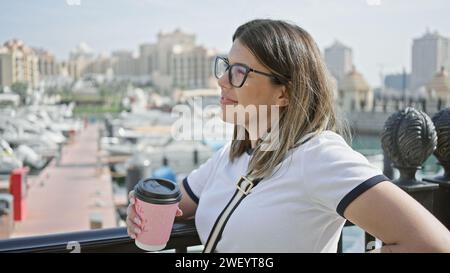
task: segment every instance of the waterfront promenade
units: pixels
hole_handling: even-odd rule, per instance
[[[98,125],[90,124],[77,135],[72,143],[64,146],[62,158],[59,164],[54,161],[42,172],[38,176],[29,178],[29,187],[26,199],[26,212],[24,220],[16,222],[12,237],[18,237],[34,235],[39,235],[88,230],[95,227],[109,228],[117,226],[116,216],[110,175],[108,169],[99,172],[97,165]]]

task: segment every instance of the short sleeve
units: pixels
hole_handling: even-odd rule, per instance
[[[227,144],[213,154],[207,161],[202,164],[196,169],[191,172],[187,177],[183,179],[183,185],[187,193],[191,198],[194,202],[198,203],[203,190],[206,184],[211,178],[216,170],[218,165],[223,158],[223,157],[228,156],[229,144]]]
[[[304,150],[302,164],[304,186],[309,194],[312,201],[319,205],[339,214],[340,216],[344,217],[344,212],[348,205],[360,195],[378,183],[389,180],[382,172],[379,168],[373,165],[361,154],[350,147],[341,136],[333,132],[328,131],[312,139],[306,146]]]

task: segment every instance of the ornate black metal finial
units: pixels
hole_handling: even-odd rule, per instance
[[[445,108],[437,113],[433,116],[432,120],[435,126],[437,133],[437,147],[434,154],[444,169],[444,175],[436,177],[433,179],[444,182],[450,182],[450,108]]]
[[[431,118],[424,112],[409,107],[391,115],[385,123],[382,135],[382,147],[385,154],[389,157],[393,164],[400,172],[400,178],[393,182],[403,185],[409,185],[420,184],[415,177],[416,172],[427,158],[432,154],[436,147],[437,143],[437,138],[435,129]]]

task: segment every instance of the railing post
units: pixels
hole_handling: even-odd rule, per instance
[[[435,128],[432,121],[426,113],[410,107],[392,114],[386,122],[382,134],[382,147],[384,152],[389,158],[400,172],[400,177],[393,182],[414,198],[426,208],[433,213],[433,202],[434,192],[439,187],[434,184],[416,180],[415,174],[418,169],[420,169],[423,163],[433,152],[437,143],[437,137]]]
[[[434,209],[435,216],[450,230],[450,108],[445,108],[434,115],[432,119],[436,129],[438,138],[437,147],[434,154],[439,161],[439,164],[444,168],[444,174],[433,178],[426,178],[423,180],[439,185],[439,189],[435,192]]]
[[[392,179],[394,178],[394,174],[391,160],[389,158],[386,154],[387,153],[383,153],[383,174],[389,178]]]

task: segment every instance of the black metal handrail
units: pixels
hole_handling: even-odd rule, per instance
[[[94,230],[38,236],[25,237],[0,240],[0,252],[13,252],[18,253],[22,252],[33,253],[49,252],[54,253],[67,253],[76,251],[76,246],[79,246],[79,251],[83,253],[131,253],[144,252],[135,245],[134,240],[129,237],[125,227],[120,228],[98,229]],[[193,219],[185,222],[176,222],[173,227],[169,241],[165,249],[175,249],[176,252],[186,252],[189,246],[201,245]]]

